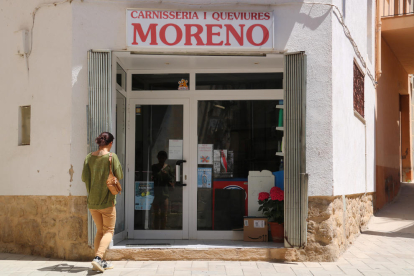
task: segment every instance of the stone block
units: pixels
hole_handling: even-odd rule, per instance
[[[64,241],[79,241],[83,236],[83,222],[82,218],[71,216],[73,217],[70,217],[59,220],[57,225],[58,229],[58,238]]]
[[[55,227],[56,223],[56,219],[52,217],[44,217],[46,218],[42,218],[41,223],[41,224],[44,229],[45,230],[49,230],[54,227]]]
[[[0,217],[7,216],[8,216],[10,211],[10,207],[9,200],[6,200],[10,197],[8,196],[0,196],[0,206],[2,206],[2,212],[0,212]]]
[[[49,247],[53,248],[56,247],[57,243],[56,242],[56,233],[52,232],[47,232],[44,236],[42,245],[45,247]]]
[[[38,212],[38,207],[37,202],[33,199],[29,197],[28,199],[22,201],[23,205],[22,208],[24,209],[24,213],[25,217],[33,217],[37,216]]]
[[[307,244],[304,249],[293,251],[291,250],[287,259],[292,260],[305,261],[333,261],[337,259],[356,238],[360,233],[360,229],[366,225],[373,213],[372,203],[373,195],[356,195],[346,196],[346,209],[343,208],[344,204],[342,197],[310,197],[308,205],[308,229]]]
[[[8,252],[24,254],[33,254],[47,257],[73,259],[82,258],[92,252],[87,259],[91,259],[93,252],[87,245],[88,230],[87,223],[86,197],[44,196],[0,196],[0,206],[3,206],[4,211],[0,216],[0,252]]]
[[[10,217],[16,218],[20,218],[24,216],[24,208],[23,210],[22,206],[15,202],[12,202],[13,205],[10,206]]]
[[[13,230],[12,224],[10,219],[6,217],[4,217],[4,218],[0,220],[1,229],[0,234],[0,241],[4,242],[5,243],[11,243],[14,241]]]
[[[40,223],[34,219],[21,219],[16,225],[14,231],[14,240],[16,244],[24,245],[29,246],[35,246],[40,244],[41,242],[41,230]]]
[[[66,251],[64,247],[65,246],[57,246],[55,249],[54,254],[57,258],[64,259],[66,259]]]
[[[52,203],[48,206],[50,207],[49,210],[52,214],[57,215],[61,215],[67,213],[69,205],[68,203],[69,201],[69,197],[52,197]]]
[[[76,196],[78,197],[70,197],[69,199],[70,203],[70,207],[71,213],[82,216],[87,216],[87,197],[82,197]]]

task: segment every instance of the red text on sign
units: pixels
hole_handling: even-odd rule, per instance
[[[172,23],[164,25],[160,28],[158,28],[158,24],[154,23],[150,24],[145,32],[141,24],[142,23],[132,23],[133,29],[133,40],[132,45],[139,45],[139,41],[142,43],[150,39],[149,45],[158,45],[158,38],[164,45],[173,46],[179,44],[184,37],[185,41],[184,46],[193,46],[192,38],[194,38],[196,42],[195,46],[222,46],[223,44],[226,46],[237,46],[235,45],[231,45],[230,38],[232,37],[237,41],[238,45],[243,46],[246,38],[248,43],[254,46],[263,46],[269,39],[269,31],[267,27],[261,24],[254,24],[245,29],[245,24],[239,24],[237,28],[229,24],[184,24],[184,28]],[[253,37],[253,32],[257,32],[259,28],[262,33],[262,37],[261,41],[255,41]],[[167,41],[167,33],[176,33],[174,41]],[[203,41],[202,36],[205,32],[206,41]]]

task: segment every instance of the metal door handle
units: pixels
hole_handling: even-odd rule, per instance
[[[176,163],[176,182],[177,186],[187,186],[187,184],[182,183],[181,176],[181,165],[184,163],[186,163],[186,160],[178,160]]]

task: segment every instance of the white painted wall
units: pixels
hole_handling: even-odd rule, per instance
[[[6,176],[5,183],[14,183],[1,190],[1,194],[86,195],[86,191],[80,177],[84,158],[87,152],[86,106],[88,102],[87,79],[87,50],[92,49],[105,49],[120,50],[125,49],[125,8],[224,10],[233,10],[231,6],[224,6],[219,3],[228,1],[214,1],[217,5],[203,6],[204,2],[199,5],[165,4],[142,2],[127,2],[88,0],[74,1],[70,4],[42,8],[38,11],[34,33],[33,53],[30,58],[31,76],[26,81],[23,59],[15,55],[15,42],[0,44],[2,60],[8,61],[0,64],[1,72],[8,72],[0,75],[7,100],[0,103],[11,116],[6,119],[0,117],[1,127],[11,134],[1,139],[6,149],[5,157],[7,168],[3,165],[0,170]],[[347,112],[353,116],[352,105],[340,106],[334,110],[343,99],[335,96],[341,88],[345,91],[345,85],[336,85],[332,79],[339,80],[341,75],[346,75],[346,89],[352,95],[348,80],[353,67],[332,66],[344,58],[352,61],[353,53],[342,44],[349,44],[338,29],[337,22],[328,6],[291,3],[273,6],[275,14],[275,51],[305,51],[307,55],[308,70],[307,87],[307,170],[309,174],[309,195],[333,195],[345,183],[338,170],[344,165],[351,171],[355,166],[351,162],[338,160],[341,153],[333,141],[346,132],[341,125],[341,116]],[[22,27],[30,28],[31,15],[36,3],[48,1],[40,0],[27,5],[26,1],[1,1],[0,32],[4,38],[12,37],[12,33]],[[27,147],[17,147],[17,107],[32,103],[32,145]],[[269,6],[256,6],[237,4],[237,11],[269,10]],[[69,182],[69,168],[72,163],[74,171],[74,182]],[[361,135],[357,122],[353,122],[357,136]],[[287,1],[277,0],[272,3],[284,3]],[[336,167],[334,162],[345,162]],[[256,4],[269,2],[255,0]],[[334,39],[331,38],[334,23]],[[347,152],[354,151],[352,146]],[[340,47],[346,48],[344,53]],[[20,13],[20,8],[26,12]]]
[[[307,169],[310,174],[309,195],[332,195],[332,155],[332,127],[331,116],[332,110],[331,85],[331,14],[328,6],[294,5],[282,5],[274,7],[275,17],[275,50],[284,51],[305,51],[308,56],[308,78],[307,91],[308,95],[307,130]],[[141,4],[137,0],[136,5],[114,4],[108,2],[84,1],[83,3],[73,2],[73,66],[85,68],[80,71],[77,82],[73,88],[73,92],[82,107],[87,104],[87,95],[85,89],[87,82],[86,68],[87,64],[86,51],[93,48],[104,49],[125,49],[125,8],[171,9],[194,8],[193,6],[175,5]],[[76,140],[79,149],[83,147],[86,135],[84,119],[86,115],[84,109],[80,109],[73,121],[82,123],[73,125],[76,129],[71,134],[76,133],[79,138],[83,136],[83,140],[72,138],[74,149]],[[84,152],[80,150],[72,153],[72,160],[76,172],[81,169],[81,163],[84,157]],[[246,6],[238,5],[238,10],[247,11],[268,9],[268,7]],[[83,188],[81,184],[72,186],[72,194],[81,194]],[[207,8],[220,10],[224,9],[219,5]],[[196,6],[201,10],[204,8]]]
[[[31,1],[2,0],[0,4],[0,78],[2,99],[0,103],[1,116],[0,116],[2,155],[0,166],[0,172],[2,176],[0,194],[5,195],[69,195],[70,180],[69,171],[70,163],[71,101],[70,71],[71,65],[71,34],[72,10],[70,4],[63,4],[58,7],[48,7],[40,9],[37,13],[35,25],[33,29],[33,46],[29,61],[30,70],[27,74],[26,64],[23,58],[17,55],[17,50],[21,40],[15,32],[22,29],[30,30],[32,26],[32,13],[39,4],[46,1],[35,0]],[[18,111],[20,105],[31,105],[31,146],[18,146]]]
[[[354,194],[374,191],[374,175],[375,171],[374,158],[375,145],[374,141],[375,109],[375,89],[369,77],[365,76],[365,116],[367,131],[367,183],[365,183],[365,125],[354,115],[353,106],[353,63],[354,57],[360,66],[361,62],[357,57],[349,39],[345,37],[343,28],[338,19],[334,15],[332,23],[333,31],[332,64],[333,123],[333,171],[334,195]],[[357,0],[346,0],[345,22],[358,46],[360,51],[369,67],[370,71],[374,73],[374,64],[371,64],[368,54],[367,23],[367,2],[363,3]],[[342,1],[337,0],[333,3],[342,8]],[[375,2],[372,11],[372,20],[375,20]],[[376,23],[372,22],[372,34]],[[372,55],[373,62],[376,55]]]
[[[324,195],[329,196],[333,194],[333,173],[332,96],[331,92],[332,86],[332,24],[332,15],[329,7],[321,5],[306,5],[300,6],[292,5],[275,7],[275,17],[278,18],[275,24],[276,28],[275,33],[277,50],[286,50],[290,52],[301,51],[305,51],[307,56],[307,85],[306,90],[307,95],[306,110],[306,156],[307,160],[306,164],[309,177],[309,196]]]

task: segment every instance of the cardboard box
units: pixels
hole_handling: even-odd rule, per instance
[[[259,242],[267,242],[268,240],[268,219],[264,217],[244,217],[244,241]]]

